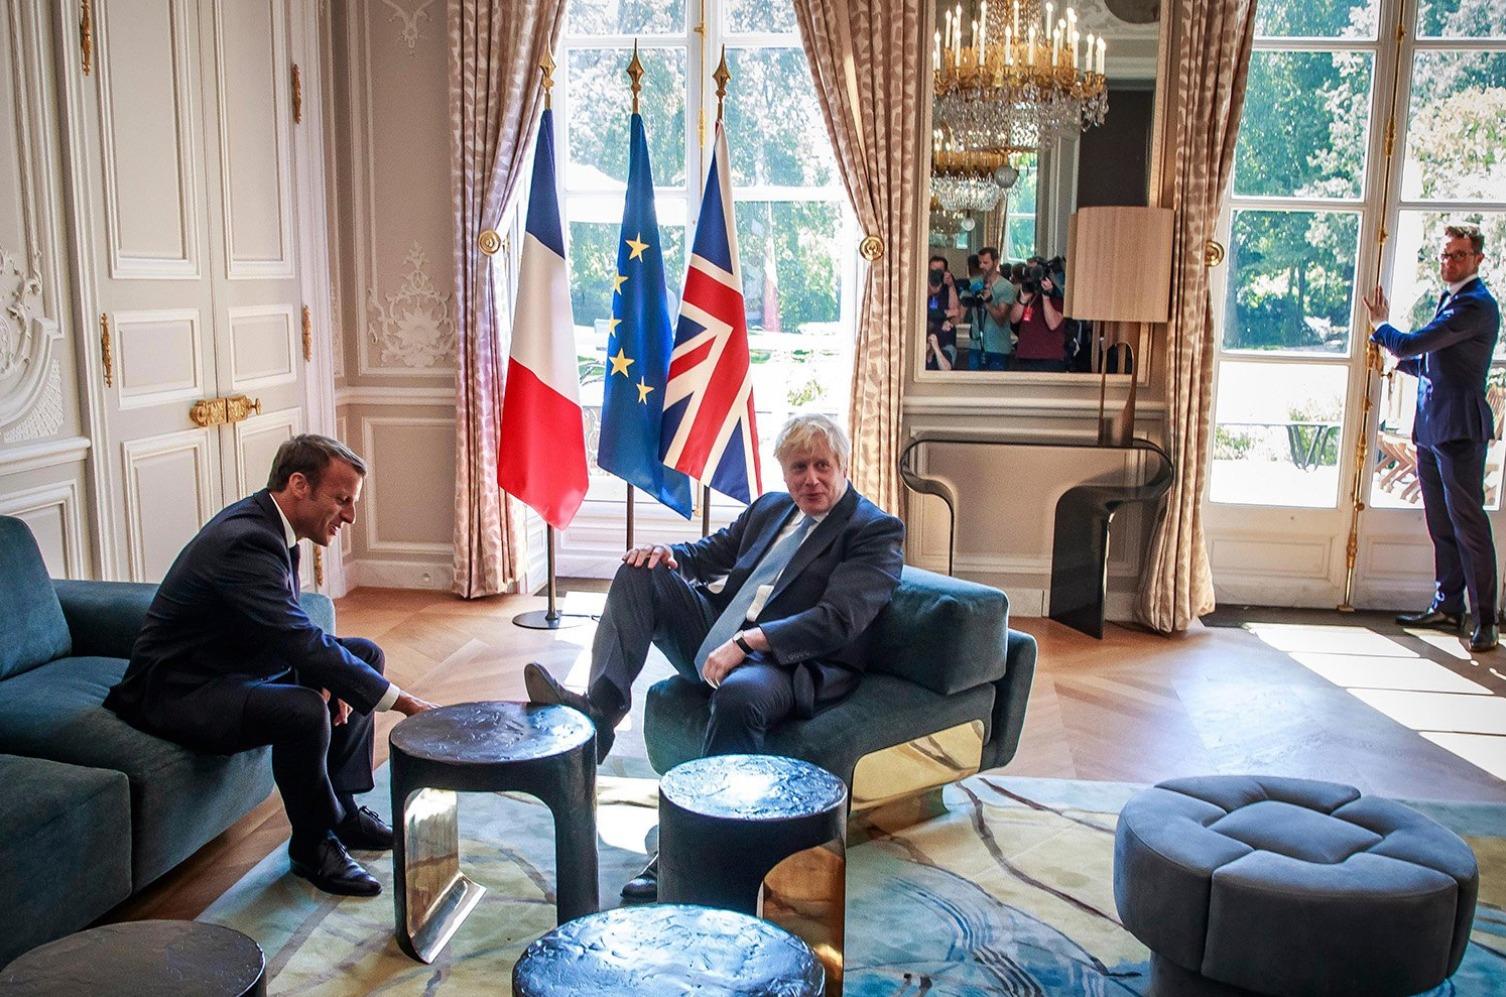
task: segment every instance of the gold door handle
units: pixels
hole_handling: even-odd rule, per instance
[[[260,399],[251,399],[244,395],[229,397],[222,397],[198,400],[191,406],[189,416],[194,425],[203,428],[219,425],[240,423],[254,414],[262,414],[262,403]]]
[[[262,403],[260,399],[251,399],[244,395],[224,398],[226,409],[227,421],[232,424],[244,421],[253,414],[260,415],[262,411]]]

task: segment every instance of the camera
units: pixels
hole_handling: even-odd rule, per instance
[[[939,270],[932,269],[928,271],[929,285],[933,288],[938,288],[942,285],[944,272]]]
[[[1014,265],[1012,280],[1020,286],[1022,291],[1031,294],[1038,294],[1041,289],[1041,281],[1047,277],[1047,271],[1045,267],[1037,263],[1022,263]]]

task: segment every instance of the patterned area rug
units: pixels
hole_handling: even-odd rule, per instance
[[[1118,924],[1111,889],[1113,831],[1118,811],[1138,787],[1119,784],[1009,778],[984,773],[948,789],[946,813],[898,834],[873,838],[848,851],[847,987],[849,997],[958,997],[976,995],[1122,995],[1146,993],[1149,953]],[[489,890],[436,963],[424,966],[405,957],[394,942],[390,855],[367,863],[389,891],[374,899],[333,898],[290,876],[281,850],[268,857],[201,916],[246,932],[267,950],[273,994],[321,995],[507,993],[512,964],[531,940],[554,926],[552,824],[546,809],[526,796],[479,794],[461,797],[462,865]],[[1482,890],[1471,944],[1459,973],[1433,994],[1506,996],[1506,806],[1414,804],[1466,838],[1482,865]],[[599,803],[602,902],[615,905],[620,884],[638,872],[655,832],[657,787],[653,779],[603,775]],[[368,804],[386,811],[385,769]]]

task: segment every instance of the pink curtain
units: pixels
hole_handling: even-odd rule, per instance
[[[921,112],[927,55],[921,32],[922,0],[794,0],[803,44],[844,185],[865,236],[859,250],[868,263],[861,300],[851,393],[852,481],[864,495],[886,510],[898,511],[901,495],[897,464],[901,435],[901,393],[907,340],[920,289],[916,218],[924,202],[921,136],[927,126]]]
[[[1161,632],[1184,631],[1196,617],[1214,608],[1214,591],[1204,535],[1202,503],[1207,484],[1213,367],[1216,348],[1205,249],[1212,238],[1231,174],[1254,33],[1255,0],[1210,3],[1205,0],[1178,0],[1175,8],[1177,48],[1173,79],[1175,140],[1170,202],[1174,215],[1171,321],[1168,328],[1167,447],[1178,471],[1150,546],[1136,612],[1143,623]]]
[[[500,593],[516,584],[523,559],[522,517],[497,485],[497,449],[504,376],[508,347],[499,325],[492,257],[480,248],[486,232],[489,250],[497,251],[496,231],[526,165],[543,99],[539,64],[558,42],[564,15],[564,0],[449,0],[451,159],[455,222],[455,300],[460,323],[457,353],[456,434],[456,479],[453,591],[466,598]]]

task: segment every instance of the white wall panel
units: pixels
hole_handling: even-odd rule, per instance
[[[265,487],[277,449],[287,440],[302,432],[303,414],[300,409],[288,409],[261,415],[234,426],[238,496],[243,497]]]
[[[26,522],[35,537],[50,576],[56,578],[83,578],[87,576],[84,538],[78,486],[74,480],[62,483],[7,493],[0,501],[0,514],[16,517]]]
[[[191,0],[112,0],[97,6],[98,43],[101,48],[116,47],[130,58],[98,60],[98,84],[101,96],[101,133],[105,186],[105,217],[110,248],[111,274],[116,278],[168,279],[199,276],[197,200],[192,120],[197,113]]]
[[[362,418],[363,457],[369,463],[363,498],[366,550],[373,553],[398,554],[449,554],[452,542],[455,475],[452,419],[436,417],[396,416],[368,416]]]
[[[218,509],[214,481],[220,473],[209,430],[194,430],[129,441],[122,444],[126,486],[125,515],[131,579],[137,581],[157,581],[162,577],[183,546]]]
[[[114,312],[114,351],[121,409],[128,409],[160,404],[178,399],[191,399],[211,393],[204,383],[199,313],[192,309],[150,309]]]
[[[291,306],[272,305],[235,307],[227,310],[231,349],[231,382],[233,392],[295,382],[297,378],[301,347],[299,342],[298,317]]]

